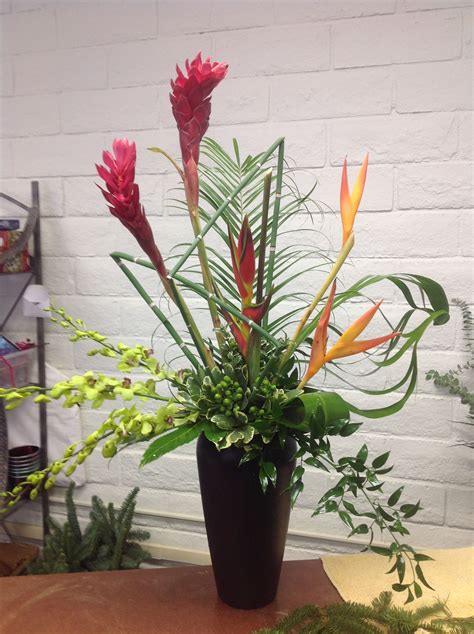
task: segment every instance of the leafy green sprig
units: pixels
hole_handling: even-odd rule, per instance
[[[344,456],[338,459],[334,458],[330,443],[330,435],[352,435],[360,424],[349,423],[350,427],[344,428],[345,421],[341,420],[339,424],[332,424],[329,430],[319,436],[298,434],[298,443],[300,448],[297,454],[301,461],[294,471],[291,485],[293,503],[303,488],[303,478],[306,465],[339,475],[339,480],[320,499],[312,515],[336,513],[344,524],[350,529],[349,537],[356,535],[369,535],[368,549],[375,553],[388,557],[392,565],[388,573],[397,572],[399,582],[392,584],[392,589],[397,592],[406,592],[406,604],[422,596],[421,584],[428,588],[432,589],[425,577],[421,567],[421,562],[431,560],[429,556],[417,552],[401,539],[410,533],[404,523],[420,510],[420,502],[414,503],[401,502],[404,486],[399,487],[391,493],[385,501],[381,497],[385,484],[379,477],[389,473],[394,467],[386,465],[391,452],[386,452],[369,461],[368,447],[365,443],[355,456]],[[381,534],[388,533],[391,539],[390,545],[386,547],[373,545],[376,531]]]
[[[173,377],[161,368],[157,359],[152,356],[153,351],[148,349],[141,345],[131,347],[121,343],[114,346],[107,337],[94,330],[87,329],[83,319],[75,319],[71,316],[67,314],[63,308],[51,306],[49,309],[53,316],[49,319],[63,328],[70,333],[69,340],[75,342],[82,340],[88,340],[97,343],[101,347],[92,349],[87,352],[87,356],[94,356],[98,355],[118,359],[117,366],[120,371],[127,372],[134,368],[139,368],[148,373],[151,373],[159,379],[169,379]]]

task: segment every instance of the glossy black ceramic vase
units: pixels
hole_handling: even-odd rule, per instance
[[[270,483],[264,495],[258,476],[259,468],[258,461],[251,461],[239,466],[244,450],[233,447],[220,451],[201,434],[197,444],[197,461],[206,529],[217,590],[221,600],[230,606],[243,609],[259,608],[272,602],[277,592],[290,515],[290,497],[287,489],[295,463],[293,457],[296,451],[296,442],[290,437],[283,449],[277,444],[267,447],[265,460],[274,463],[277,470],[277,483],[275,488]]]

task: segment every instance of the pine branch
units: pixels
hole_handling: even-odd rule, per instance
[[[74,539],[78,542],[82,542],[82,534],[77,516],[77,511],[73,499],[73,494],[75,486],[75,482],[71,482],[66,492],[65,498],[68,522],[72,532]]]
[[[352,602],[331,605],[323,609],[313,605],[306,605],[293,611],[271,628],[257,630],[253,634],[414,634],[419,630],[444,634],[466,634],[473,631],[474,617],[458,619],[451,617],[444,603],[438,601],[432,605],[413,611],[395,607],[392,603],[392,594],[388,592],[383,592],[368,605]],[[425,621],[427,617],[431,617],[431,621]],[[442,614],[443,618],[438,617]]]

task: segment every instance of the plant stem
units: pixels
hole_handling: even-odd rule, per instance
[[[283,137],[278,145],[277,173],[276,182],[275,200],[273,210],[271,234],[266,285],[266,295],[270,294],[273,284],[273,277],[274,265],[276,254],[276,243],[278,231],[283,176],[284,154],[284,139]],[[263,325],[265,328],[268,324],[270,306],[267,312],[263,319]]]
[[[151,148],[146,148],[150,151],[156,153],[162,154],[174,167],[180,176],[183,180],[184,182],[184,174],[181,168],[175,160],[164,150],[160,148],[156,147],[149,147]]]
[[[264,182],[261,228],[257,279],[256,294],[256,304],[260,303],[263,299],[264,274],[265,264],[268,218],[272,176],[272,171],[270,168],[265,175]]]
[[[252,321],[247,317],[238,309],[231,304],[212,293],[212,300],[219,306],[223,308],[238,319],[247,323],[275,346],[281,345],[276,338],[275,338],[262,327]],[[208,300],[210,293],[200,285],[176,273],[174,279],[204,298]],[[122,259],[150,269],[154,270],[154,266],[148,261],[138,258],[134,258],[127,254],[119,252],[115,252],[110,255],[115,259]]]
[[[279,369],[281,370],[297,347],[305,338],[309,333],[303,330],[305,325],[309,318],[329,287],[336,277],[340,269],[347,258],[354,244],[354,237],[352,233],[343,246],[331,270],[322,286],[311,303],[305,311],[301,320],[296,329],[280,362]]]
[[[260,304],[263,299],[264,273],[265,267],[266,245],[267,236],[268,216],[270,201],[272,177],[272,171],[271,169],[266,172],[264,179],[261,226],[256,290],[256,303]],[[249,338],[247,363],[249,374],[250,385],[253,385],[259,375],[261,354],[261,335],[257,331],[252,330]]]
[[[209,265],[204,239],[199,237],[201,234],[201,227],[199,211],[199,207],[194,203],[186,185],[186,178],[184,181],[185,187],[186,199],[190,218],[195,238],[200,240],[198,242],[198,254],[204,287],[211,295],[214,289],[214,284],[211,271]],[[208,298],[208,304],[214,330],[220,350],[224,342],[224,339],[221,330],[221,324],[216,304],[213,300]]]
[[[208,368],[214,368],[216,365],[211,352],[205,344],[198,327],[189,309],[174,280],[170,278],[170,282],[176,297],[176,302],[188,330],[203,362]]]
[[[87,337],[87,338],[97,344],[114,352],[120,357],[122,353],[117,348],[107,341],[99,341],[90,336]],[[50,310],[51,312],[57,315],[64,321],[68,323],[74,331],[81,330],[78,325],[73,322],[67,315],[62,315],[51,305]],[[142,361],[139,361],[139,366],[143,367],[149,370],[147,364]]]
[[[112,253],[111,256],[115,262],[121,269],[137,291],[165,327],[175,342],[181,349],[185,355],[195,368],[199,368],[199,362],[185,343],[166,316],[155,304],[130,270],[121,260],[126,259],[132,262],[136,260],[130,256],[123,258],[124,254],[116,253]],[[151,263],[147,263],[151,269],[155,268]],[[204,362],[207,364],[207,360]]]

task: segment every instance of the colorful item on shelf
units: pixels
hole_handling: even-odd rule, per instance
[[[19,219],[12,219],[0,218],[0,231],[6,230],[10,231],[19,230],[20,228],[20,223]]]
[[[18,342],[15,344],[19,350],[23,350],[30,349],[35,347],[35,345],[31,340],[27,339],[26,341]]]
[[[13,273],[26,272],[30,270],[30,260],[27,246],[26,245],[20,253],[2,263],[0,261],[0,273]],[[0,256],[7,252],[20,238],[23,232],[16,230],[0,230]]]
[[[28,384],[30,377],[31,353],[30,349],[26,349],[2,355],[0,355],[0,387],[4,388],[13,387],[22,387]]]
[[[15,352],[17,352],[20,348],[18,345],[12,342],[3,335],[0,335],[0,356],[6,355]]]

